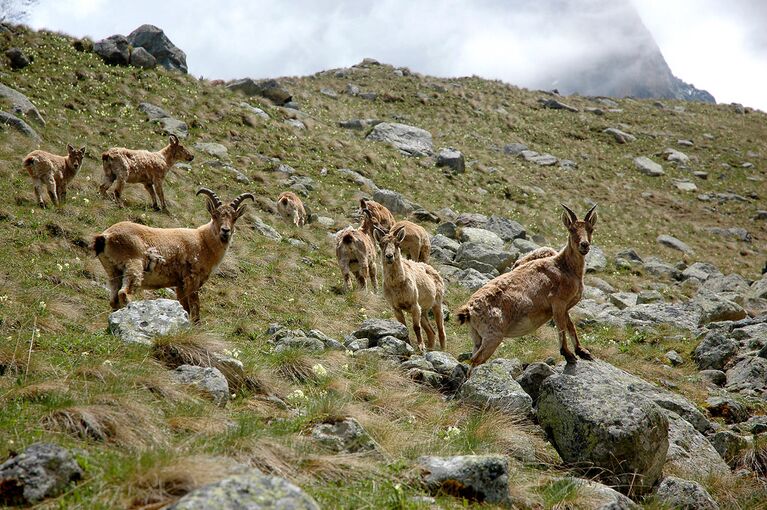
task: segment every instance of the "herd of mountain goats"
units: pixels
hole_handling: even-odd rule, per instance
[[[570,364],[579,358],[591,360],[592,356],[581,344],[568,311],[580,301],[583,292],[584,258],[589,251],[597,216],[594,205],[581,220],[565,205],[562,220],[568,231],[568,245],[558,251],[548,247],[539,248],[516,262],[510,271],[495,278],[476,291],[456,313],[460,324],[468,323],[474,346],[470,362],[471,368],[481,365],[493,354],[504,338],[528,335],[553,318],[559,333],[560,352]],[[194,322],[199,322],[199,291],[226,253],[235,229],[235,224],[245,211],[245,199],[255,200],[253,193],[244,193],[225,204],[211,189],[201,188],[197,193],[205,198],[211,221],[196,228],[155,228],[127,221],[116,223],[94,237],[92,248],[106,272],[111,306],[114,310],[124,307],[135,292],[144,289],[174,288],[178,300]],[[446,348],[443,309],[446,287],[442,277],[428,262],[431,247],[429,234],[423,227],[406,220],[397,221],[385,205],[362,198],[359,205],[362,222],[358,228],[350,226],[335,234],[336,255],[346,290],[351,291],[353,274],[361,291],[378,290],[378,254],[382,255],[383,293],[398,321],[407,327],[405,314],[410,315],[418,350],[433,349],[437,338],[442,351]],[[119,205],[123,205],[121,194],[126,183],[141,183],[149,194],[155,210],[167,209],[162,183],[175,162],[194,160],[192,153],[172,134],[167,146],[158,151],[111,148],[102,154],[103,181],[99,189],[103,198],[114,184],[112,196]],[[54,205],[63,206],[67,187],[82,165],[85,149],[68,145],[66,157],[35,149],[23,159],[23,167],[33,180],[35,197],[40,207],[45,207],[43,187]],[[288,222],[300,228],[307,223],[307,214],[301,199],[293,192],[284,192],[277,199],[277,211]],[[427,317],[430,310],[436,323],[436,334]],[[573,340],[574,354],[567,345],[567,334]]]

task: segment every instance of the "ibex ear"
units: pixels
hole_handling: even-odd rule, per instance
[[[176,135],[170,135],[169,138],[169,143],[174,146],[179,144],[179,140]]]
[[[84,146],[82,146],[79,150],[80,153],[84,155],[86,151],[86,147]]]
[[[380,244],[383,238],[386,234],[386,232],[381,228],[377,225],[373,225],[373,236],[375,241]]]
[[[404,228],[398,231],[396,235],[396,241],[397,245],[401,244],[404,241],[406,233]]]
[[[73,153],[75,152],[75,148],[70,144],[67,144],[67,147],[68,153]]]
[[[577,216],[570,208],[563,204],[560,205],[566,210],[562,214],[562,220],[565,227],[569,229],[574,222],[577,221]]]
[[[587,213],[584,218],[584,220],[592,229],[596,224],[598,219],[598,215],[595,209],[596,209],[597,205],[595,204]]]

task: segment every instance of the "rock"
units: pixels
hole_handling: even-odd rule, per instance
[[[528,145],[521,143],[511,143],[513,144],[508,144],[503,147],[503,152],[508,155],[517,156],[522,152],[528,150]]]
[[[430,241],[432,249],[436,247],[455,252],[460,248],[461,244],[453,239],[441,234],[437,234],[431,237]]]
[[[517,381],[523,389],[532,399],[534,404],[536,404],[540,393],[540,387],[544,380],[554,374],[554,371],[548,364],[540,362],[532,363],[525,368],[522,374],[517,380]]]
[[[688,422],[672,411],[664,410],[669,425],[668,434],[669,446],[664,467],[664,471],[673,472],[686,477],[696,479],[704,479],[713,475],[725,475],[729,473],[729,468],[717,451],[703,434],[698,431]]]
[[[437,156],[436,165],[438,167],[446,167],[451,169],[455,173],[465,173],[465,162],[463,154],[461,152],[450,147],[441,149],[440,150]]]
[[[609,134],[613,136],[616,141],[620,144],[624,144],[630,142],[636,141],[636,136],[626,133],[616,128],[608,128],[604,130],[603,129],[603,133]]]
[[[240,106],[248,111],[253,114],[264,119],[270,119],[270,116],[262,109],[249,104],[249,103],[243,101],[240,104]]]
[[[686,192],[696,192],[698,189],[697,185],[692,182],[688,181],[676,181],[675,186],[678,190]]]
[[[590,250],[585,258],[586,270],[587,273],[600,272],[605,270],[607,265],[607,259],[602,249],[596,246],[592,245]]]
[[[436,234],[440,234],[450,239],[457,239],[457,227],[455,223],[451,222],[446,222],[439,225],[436,229]],[[765,290],[767,291],[767,287]]]
[[[333,99],[338,99],[338,93],[334,90],[330,88],[324,87],[320,89],[320,93],[324,95]]]
[[[470,241],[462,243],[455,255],[454,261],[462,268],[472,267],[471,262],[479,262],[490,266],[498,271],[502,271],[513,263],[514,259],[512,254],[483,243]]]
[[[696,294],[691,303],[699,307],[700,313],[699,324],[702,325],[712,322],[727,321],[736,321],[745,318],[747,315],[745,311],[740,305],[712,292],[702,289]]]
[[[719,370],[711,369],[700,370],[699,374],[702,378],[702,379],[715,386],[722,387],[726,382],[726,375],[723,371]]]
[[[262,235],[275,241],[280,242],[282,239],[282,237],[276,229],[264,222],[261,218],[257,216],[253,216],[253,228]]]
[[[400,368],[404,370],[408,370],[415,369],[426,371],[433,371],[434,369],[433,365],[423,356],[418,355],[414,355],[407,360],[400,364]],[[439,352],[438,350],[433,352]]]
[[[286,336],[276,341],[275,353],[279,353],[288,350],[298,350],[312,352],[314,353],[321,352],[325,349],[325,344],[319,339],[311,337],[301,336]]]
[[[696,262],[681,272],[682,280],[686,280],[690,278],[695,278],[703,282],[712,277],[720,277],[724,275],[713,265],[705,262]]]
[[[760,357],[746,357],[740,361],[726,372],[727,380],[726,387],[728,391],[732,391],[747,392],[759,394],[767,391],[767,359]]]
[[[425,360],[430,363],[433,370],[441,375],[448,376],[452,374],[459,362],[449,353],[441,351],[430,351],[424,354]]]
[[[168,510],[314,510],[320,510],[319,505],[309,496],[296,486],[282,478],[274,476],[266,476],[254,470],[253,472],[224,479],[194,490],[166,508]]]
[[[738,430],[744,433],[757,434],[761,434],[767,432],[767,416],[763,415],[753,416],[749,418],[744,422],[737,425]]]
[[[408,330],[406,326],[394,320],[376,319],[366,319],[357,330],[351,334],[357,338],[367,338],[373,341],[377,341],[378,339],[390,336],[402,340],[408,340]],[[374,343],[370,345],[376,345]]]
[[[587,480],[570,476],[557,478],[545,486],[544,491],[555,494],[562,494],[571,493],[571,490],[577,491],[578,498],[583,498],[584,503],[587,501],[590,508],[601,510],[639,510],[639,506],[626,496],[607,486],[592,480]],[[558,504],[551,508],[558,508],[562,505]],[[563,500],[562,504],[567,505]]]
[[[210,155],[222,160],[228,159],[228,149],[223,145],[219,143],[211,142],[199,142],[195,144],[194,148],[199,151],[203,152]]]
[[[160,65],[169,70],[179,71],[186,74],[188,71],[186,60],[186,54],[172,43],[161,29],[155,26],[148,24],[144,24],[129,34],[127,39],[134,48],[142,48],[152,55]]]
[[[691,140],[683,139],[679,139],[677,142],[677,144],[681,146],[690,147],[694,146],[694,144]]]
[[[702,289],[722,296],[733,301],[739,301],[738,296],[746,296],[749,292],[749,284],[747,280],[741,276],[736,274],[729,274],[731,275],[721,276],[710,275],[703,285]]]
[[[764,275],[760,280],[756,280],[751,286],[750,291],[751,297],[756,298],[767,298],[767,275]]]
[[[680,354],[674,350],[666,352],[665,356],[673,366],[677,366],[682,365],[684,361]]]
[[[616,259],[624,259],[628,261],[632,264],[643,264],[643,260],[634,249],[628,248],[630,249],[623,250],[617,253]]]
[[[15,70],[22,69],[30,65],[31,61],[24,53],[21,49],[17,47],[13,47],[6,50],[5,54],[8,59],[10,63],[10,67]]]
[[[460,272],[455,280],[458,285],[473,291],[477,290],[488,282],[491,279],[474,268],[469,268]]]
[[[45,125],[45,122],[38,110],[28,98],[27,96],[16,90],[1,83],[0,84],[0,98],[3,98],[10,103],[11,111],[15,116],[23,116],[31,120],[40,125]]]
[[[15,116],[5,112],[0,112],[0,131],[2,125],[8,125],[30,138],[36,141],[41,141],[40,137],[32,127],[23,120]]]
[[[421,207],[406,199],[401,193],[386,189],[375,189],[373,195],[373,199],[388,208],[393,214],[402,215],[406,215],[410,213],[418,207]]]
[[[360,131],[365,130],[382,122],[381,120],[373,119],[350,119],[352,120],[340,121],[338,122],[339,127],[346,129],[356,130]]]
[[[681,280],[681,271],[670,265],[654,257],[649,257],[644,263],[642,267],[648,274],[657,278],[661,278],[677,280]]]
[[[229,399],[230,395],[229,386],[226,378],[219,369],[212,367],[204,367],[189,365],[181,365],[174,370],[171,374],[173,379],[178,383],[193,386],[209,396],[218,406],[224,406]]]
[[[565,462],[583,467],[592,466],[602,470],[601,479],[625,493],[643,494],[649,491],[661,475],[669,444],[668,437],[668,420],[660,408],[648,400],[622,391],[605,382],[593,383],[585,378],[563,373],[548,377],[542,384],[538,404],[537,418]],[[602,362],[579,362],[574,368]]]
[[[313,426],[311,434],[313,438],[325,446],[334,451],[340,453],[355,453],[373,450],[375,449],[375,444],[373,440],[355,418],[348,417],[343,419],[330,422],[320,423]]]
[[[387,336],[376,340],[371,340],[370,345],[374,347],[380,347],[386,354],[401,358],[407,358],[415,352],[414,348],[407,342],[391,336]]]
[[[135,67],[148,68],[153,68],[157,66],[157,61],[155,57],[142,47],[138,47],[133,49],[130,55],[130,59],[129,64]]]
[[[706,406],[711,416],[724,418],[725,422],[731,424],[743,422],[749,418],[749,414],[746,408],[741,404],[729,396],[712,396],[706,399]]]
[[[431,133],[423,129],[416,127],[403,124],[384,122],[376,125],[366,138],[373,141],[381,141],[389,144],[400,150],[403,153],[410,156],[425,156],[433,154],[433,145]]]
[[[683,165],[689,163],[690,159],[687,155],[683,153],[672,148],[667,148],[664,152],[665,160],[673,162]]]
[[[645,290],[640,292],[637,296],[636,304],[641,304],[656,303],[663,302],[664,298],[662,294],[658,291],[654,290]]]
[[[188,314],[177,300],[163,299],[155,299],[153,300],[133,301],[123,308],[113,312],[108,316],[109,331],[126,343],[131,344],[135,343],[147,345],[152,345],[154,337],[170,335],[188,327],[189,321]]]
[[[130,56],[128,39],[121,35],[114,35],[100,41],[95,42],[93,46],[93,51],[102,58],[105,63],[111,65],[128,65]]]
[[[642,173],[649,176],[656,177],[664,175],[665,171],[664,173],[662,166],[656,163],[649,158],[642,156],[643,157],[638,157],[633,160],[636,168]]]
[[[578,112],[579,110],[572,106],[552,98],[540,98],[539,103],[544,107],[552,109],[565,110],[572,112]]]
[[[169,114],[162,108],[158,106],[147,102],[139,103],[138,108],[141,112],[145,113],[150,121],[159,120],[163,118],[169,117]]]
[[[518,155],[527,161],[537,164],[541,166],[552,166],[556,164],[559,160],[554,156],[550,154],[541,154],[535,151],[527,150],[522,152]]]
[[[70,451],[57,445],[49,443],[34,443],[26,448],[23,452],[8,459],[0,465],[0,504],[7,505],[34,505],[48,498],[56,497],[63,493],[71,482],[77,481],[83,478],[83,471]]]
[[[724,461],[732,465],[740,458],[741,452],[750,446],[747,438],[728,430],[717,432],[708,438],[708,439]]]
[[[619,309],[624,309],[636,305],[638,296],[637,294],[628,292],[617,292],[610,295],[610,302],[614,305]]]
[[[676,238],[672,236],[668,235],[659,235],[656,240],[660,244],[669,248],[680,251],[687,254],[692,254],[693,252],[691,248],[683,242]]]
[[[730,359],[737,353],[738,345],[735,341],[729,338],[723,333],[719,331],[710,331],[703,339],[694,350],[692,354],[693,359],[701,370],[709,369],[722,370],[727,364]]]
[[[526,254],[531,252],[539,248],[538,244],[532,241],[525,239],[521,239],[517,238],[512,242],[512,246],[522,254]]]
[[[515,221],[495,215],[492,215],[484,224],[483,228],[496,234],[505,242],[509,242],[519,238],[524,239],[528,236],[525,229],[522,225]]]
[[[671,476],[662,480],[656,492],[656,497],[659,502],[667,506],[676,510],[719,510],[719,506],[702,485],[694,481],[690,481]]]
[[[175,135],[179,138],[186,138],[188,135],[188,125],[184,122],[180,120],[170,117],[166,117],[158,120],[158,124],[159,123],[162,129],[164,134],[169,135]]]
[[[492,503],[509,504],[508,469],[508,462],[505,456],[499,455],[464,455],[466,456],[443,457],[426,456],[418,458],[418,464],[423,482],[428,490],[433,494],[448,494],[472,501]]]
[[[464,243],[468,243],[483,244],[492,247],[499,248],[503,247],[504,242],[498,235],[493,232],[481,228],[469,227],[463,227],[460,232],[460,241]]]
[[[465,227],[484,228],[490,218],[482,214],[478,213],[461,213],[455,220],[456,224]]]
[[[499,358],[478,366],[473,369],[471,376],[460,388],[458,396],[463,400],[483,408],[490,408],[513,414],[524,416],[530,414],[532,407],[532,399],[514,379],[522,373],[521,365],[517,359],[510,360]]]
[[[710,233],[722,237],[731,238],[745,242],[751,242],[752,238],[751,234],[745,229],[740,227],[723,228],[717,227],[710,227],[705,230]]]
[[[277,80],[271,79],[256,81],[250,78],[245,78],[230,82],[227,86],[230,90],[242,92],[247,96],[260,96],[268,99],[278,106],[283,106],[292,101],[292,96],[289,91],[279,84]]]

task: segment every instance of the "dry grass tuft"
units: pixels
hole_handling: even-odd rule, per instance
[[[264,473],[279,476],[290,479],[295,479],[297,474],[296,468],[298,459],[297,453],[289,447],[279,443],[272,439],[265,438],[261,438],[252,443],[249,447],[241,449],[241,453],[238,457],[238,459],[258,469]]]
[[[92,405],[73,406],[55,410],[42,418],[41,423],[44,429],[64,432],[84,440],[90,439],[132,448],[164,443],[164,434],[158,426],[154,410],[147,406],[123,399],[115,399],[107,400],[103,398]]]
[[[215,416],[208,415],[204,416],[178,416],[170,418],[166,421],[169,427],[174,433],[188,433],[205,436],[212,436],[225,433],[237,425],[234,422],[222,416]]]
[[[742,456],[739,462],[740,466],[753,472],[762,479],[767,480],[767,434],[753,435],[753,443]]]
[[[379,478],[381,474],[376,462],[371,461],[371,454],[335,454],[331,455],[310,455],[300,460],[297,467],[301,472],[301,478],[308,477],[314,482],[327,483],[360,480],[373,477]]]
[[[19,400],[32,401],[38,401],[53,397],[63,397],[69,392],[69,388],[64,382],[55,380],[56,381],[46,381],[27,385],[19,388],[12,392],[10,398]]]
[[[172,381],[167,371],[163,371],[136,378],[132,382],[134,388],[147,391],[159,398],[165,401],[178,404],[187,404],[202,401],[190,392],[184,391],[182,386]]]

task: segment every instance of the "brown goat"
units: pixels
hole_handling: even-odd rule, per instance
[[[597,220],[596,205],[590,209],[583,220],[579,220],[573,211],[565,206],[562,220],[569,233],[567,245],[554,256],[536,259],[521,265],[512,271],[495,278],[474,293],[464,305],[457,310],[458,323],[469,323],[474,347],[470,361],[472,368],[485,362],[495,351],[504,338],[522,336],[532,332],[553,318],[559,332],[560,353],[565,357],[568,363],[576,363],[576,358],[567,346],[566,333],[570,335],[575,347],[575,354],[584,359],[592,360],[591,353],[580,345],[575,327],[569,316],[569,310],[579,302],[583,291],[584,259],[590,248],[592,235]]]
[[[440,347],[444,352],[446,343],[442,312],[442,306],[445,290],[444,281],[437,271],[428,264],[405,259],[401,255],[401,245],[405,237],[405,231],[401,229],[387,232],[376,226],[373,233],[383,252],[383,283],[384,295],[392,308],[397,320],[407,327],[404,311],[411,315],[418,348],[422,351],[426,350],[421,333],[421,327],[426,331],[428,348],[433,349],[435,341],[435,333],[428,320],[428,310],[431,309],[435,318]]]
[[[277,200],[277,210],[284,220],[290,222],[299,227],[305,225],[307,220],[307,215],[301,199],[294,193],[288,191],[280,194]]]
[[[102,154],[102,160],[104,175],[100,190],[102,196],[106,197],[107,191],[115,181],[114,196],[118,204],[122,204],[121,196],[125,183],[142,183],[152,199],[154,209],[159,211],[158,202],[158,196],[162,210],[167,209],[163,188],[163,182],[169,169],[178,161],[191,161],[195,158],[185,147],[181,145],[176,135],[169,135],[169,145],[158,151],[154,152],[121,148],[110,148]]]
[[[391,212],[383,205],[370,199],[362,198],[360,201],[360,208],[362,224],[360,228],[373,240],[373,227],[377,225],[387,230],[391,229],[395,223],[395,219]]]
[[[23,167],[33,180],[35,197],[40,207],[46,207],[42,192],[44,184],[53,205],[62,205],[66,199],[67,185],[76,175],[81,166],[86,148],[76,149],[68,143],[67,148],[67,156],[61,156],[40,150],[31,151],[23,160]]]
[[[532,261],[557,255],[558,251],[550,247],[540,247],[525,255],[516,260],[514,264],[512,265],[511,270],[513,270],[520,266]]]
[[[344,281],[344,287],[347,291],[351,289],[351,274],[355,275],[359,286],[363,289],[367,290],[367,280],[371,280],[374,290],[378,287],[376,260],[376,249],[372,239],[360,229],[349,226],[335,234],[337,263],[341,269]]]
[[[363,208],[363,218],[362,229],[367,232],[368,228],[372,229],[379,228],[385,232],[391,232],[395,233],[401,230],[405,232],[400,248],[407,258],[419,262],[427,263],[430,255],[430,237],[427,231],[421,226],[407,220],[402,220],[393,224],[391,228],[386,227],[378,223],[378,221],[373,215],[370,209]]]
[[[246,206],[241,202],[249,198],[255,201],[255,196],[250,193],[242,193],[229,204],[223,204],[214,192],[202,187],[197,193],[205,195],[207,208],[211,216],[210,222],[195,229],[183,228],[154,228],[130,222],[121,222],[113,225],[95,237],[92,246],[107,275],[110,292],[110,303],[113,309],[121,308],[127,304],[131,295],[138,289],[154,289],[175,287],[177,298],[195,323],[199,321],[199,290],[224,257],[234,233],[235,222],[245,212]]]

